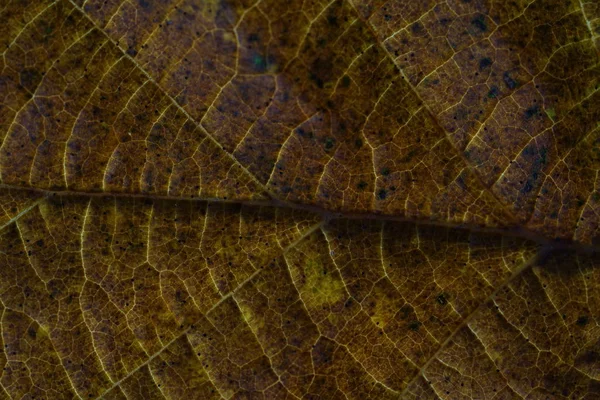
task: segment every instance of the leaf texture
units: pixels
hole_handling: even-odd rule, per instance
[[[207,399],[590,399],[600,398],[599,127],[600,7],[592,0],[471,1],[341,0],[135,0],[0,0],[0,255],[0,398]]]

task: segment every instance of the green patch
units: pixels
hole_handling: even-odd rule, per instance
[[[238,305],[242,314],[243,318],[249,326],[253,327],[255,331],[262,329],[265,325],[264,320],[256,319],[252,310],[252,309],[242,302],[239,302]]]
[[[307,262],[305,266],[304,271],[306,278],[306,289],[310,295],[311,301],[315,306],[320,307],[326,304],[333,304],[345,299],[345,290],[344,285],[338,274],[333,274],[321,263],[317,260],[313,259]]]
[[[544,110],[549,118],[554,122],[556,122],[556,113],[554,108],[548,108]]]

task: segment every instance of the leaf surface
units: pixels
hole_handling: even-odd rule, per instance
[[[432,1],[368,0],[150,1],[110,0],[8,1],[1,3],[0,144],[0,398],[209,399],[440,399],[545,398],[592,399],[600,396],[599,198],[599,113],[600,9],[593,1]]]

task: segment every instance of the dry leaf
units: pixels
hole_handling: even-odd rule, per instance
[[[208,399],[591,399],[600,398],[600,110],[600,6],[595,0],[452,0],[447,2],[396,0],[62,0],[0,1],[0,131],[3,137],[0,149],[0,388],[1,398]]]

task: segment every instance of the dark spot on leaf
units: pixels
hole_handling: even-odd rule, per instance
[[[548,149],[544,147],[543,146],[540,150],[539,159],[537,160],[541,163],[539,164],[546,164],[546,158],[548,154]]]
[[[492,87],[488,93],[487,96],[489,98],[495,98],[500,94],[499,90],[496,86],[492,86]]]
[[[411,27],[412,32],[416,34],[422,33],[423,27],[420,22],[415,22]]]
[[[27,332],[30,338],[35,339],[36,339],[37,333],[37,331],[32,327],[30,327]]]
[[[511,76],[509,72],[505,72],[503,75],[503,80],[508,89],[512,89],[510,90],[517,88],[518,86],[518,82],[514,79]]]
[[[20,73],[19,77],[21,85],[29,91],[33,91],[40,81],[41,81],[42,77],[38,71],[33,69],[23,69]]]
[[[331,362],[334,355],[334,350],[338,347],[334,343],[327,339],[320,339],[317,343],[312,350],[312,355],[313,361],[316,367],[320,367],[328,364]]]
[[[482,70],[488,67],[493,63],[491,59],[487,57],[483,58],[482,58],[479,63],[479,69]]]
[[[477,29],[478,31],[483,32],[487,31],[487,26],[485,20],[485,16],[481,15],[478,15],[478,16],[471,20],[471,25]]]
[[[384,189],[380,189],[377,194],[378,199],[383,200],[387,197],[387,191]]]
[[[578,318],[576,322],[577,325],[582,327],[587,325],[589,321],[589,320],[588,316],[583,315]]]
[[[531,180],[527,180],[527,181],[524,186],[522,190],[520,191],[524,194],[530,193],[533,189],[534,188],[533,183]]]
[[[342,88],[346,88],[350,86],[351,80],[349,76],[348,75],[344,75],[341,80],[341,86]]]
[[[324,86],[324,81],[316,75],[314,73],[310,73],[309,76],[310,80],[312,80],[316,84],[318,88],[323,88]]]
[[[586,364],[596,364],[600,363],[600,353],[592,350],[585,353],[576,361],[582,362]]]
[[[408,326],[408,327],[410,330],[415,332],[418,331],[421,324],[419,321],[412,321]]]
[[[252,58],[252,64],[254,69],[258,72],[265,72],[267,69],[267,62],[266,58],[261,55],[255,54]]]
[[[454,115],[455,115],[454,118],[456,120],[464,120],[468,118],[469,113],[467,110],[460,108],[459,108]]]
[[[436,298],[437,303],[439,303],[441,305],[446,305],[447,303],[446,295],[443,293],[441,294],[439,294]]]
[[[328,150],[329,150],[334,147],[335,141],[333,138],[326,138],[325,141],[325,149]]]
[[[538,105],[533,105],[535,106],[530,107],[525,111],[525,115],[526,119],[530,119],[535,116],[541,117],[540,109]]]

